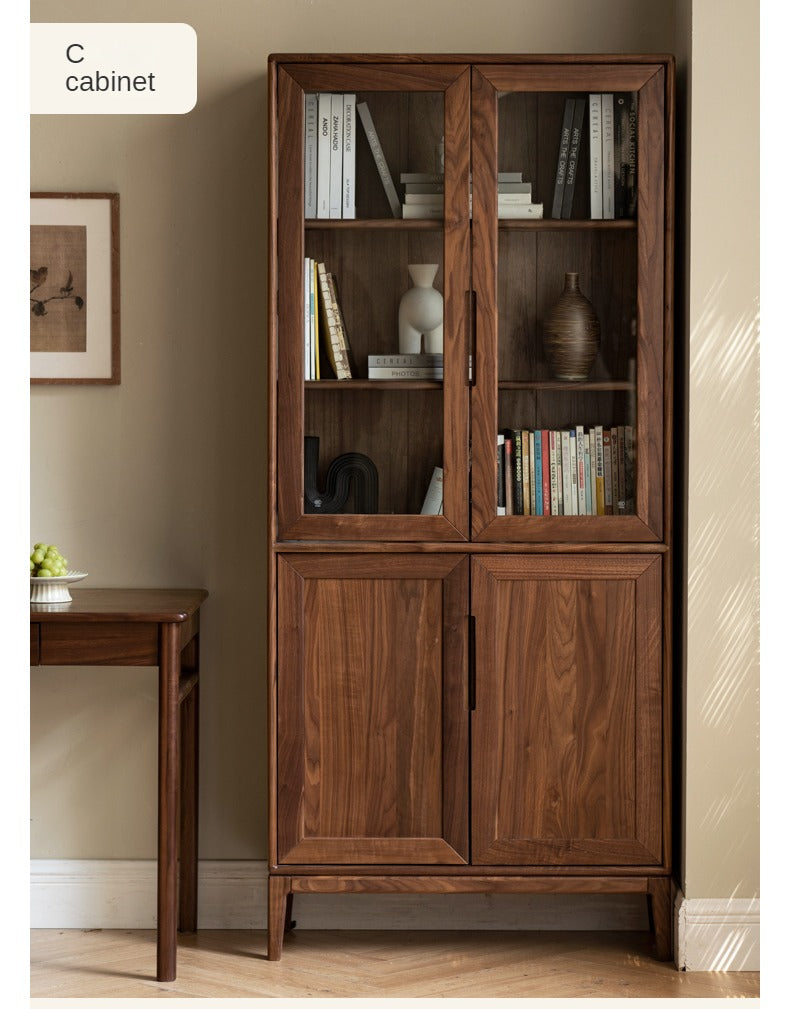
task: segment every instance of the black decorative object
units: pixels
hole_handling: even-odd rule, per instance
[[[356,512],[360,514],[375,514],[378,510],[378,472],[372,460],[362,453],[350,452],[339,455],[329,465],[326,477],[326,489],[323,493],[317,489],[319,438],[315,436],[306,436],[304,440],[304,484],[305,514],[323,513],[330,514],[338,513],[345,505],[349,495],[352,479],[354,484]]]

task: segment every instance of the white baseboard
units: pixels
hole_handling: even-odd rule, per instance
[[[687,899],[679,892],[675,905],[676,935],[676,962],[679,969],[690,971],[760,971],[760,899]]]
[[[301,929],[415,929],[448,930],[471,929],[517,930],[637,930],[648,928],[646,900],[639,895],[515,895],[495,894],[433,895],[387,894],[299,895],[294,898],[293,916]],[[31,862],[31,927],[36,928],[89,928],[148,929],[156,927],[156,864],[154,860],[35,860]],[[200,929],[266,929],[266,863],[262,861],[201,861],[199,866],[198,921]]]

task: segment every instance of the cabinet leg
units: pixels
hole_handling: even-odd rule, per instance
[[[656,877],[648,880],[648,899],[651,928],[653,933],[656,959],[664,961],[671,960],[673,955],[672,903],[671,894],[671,881],[669,877]]]
[[[181,704],[181,779],[179,889],[179,930],[193,933],[197,928],[198,840],[198,751],[199,687],[197,683]]]
[[[268,883],[268,959],[275,962],[281,958],[284,934],[286,926],[286,919],[290,917],[290,907],[292,895],[290,890],[291,882],[290,877],[280,876],[270,876]]]
[[[176,977],[177,930],[178,916],[177,900],[178,878],[179,772],[180,743],[179,734],[179,693],[180,653],[177,623],[165,623],[160,626],[159,713],[159,761],[157,925],[157,981],[173,981]]]

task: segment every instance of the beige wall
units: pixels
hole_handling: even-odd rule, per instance
[[[199,83],[197,108],[184,117],[32,117],[31,188],[44,190],[121,192],[123,384],[116,388],[34,388],[31,392],[31,536],[58,543],[74,564],[91,572],[92,585],[205,585],[212,594],[204,610],[202,714],[201,855],[206,858],[259,858],[265,856],[265,582],[266,56],[274,51],[672,51],[675,47],[674,5],[645,0],[540,0],[527,5],[521,0],[402,0],[396,5],[355,0],[229,0],[224,5],[204,0],[139,0],[111,5],[114,21],[188,21],[198,34]],[[155,673],[149,670],[36,669],[31,677],[32,793],[32,856],[40,858],[153,858],[155,851]],[[702,710],[701,729],[725,720],[750,770],[740,784],[744,804],[752,802],[754,722],[721,712],[750,710],[725,688],[743,686],[731,678],[715,691],[722,668],[690,644],[689,697]],[[104,21],[110,15],[102,0],[32,0],[32,21]],[[708,796],[691,826],[695,836],[713,825],[710,797],[731,793],[731,781],[694,759],[688,797]],[[705,610],[696,584],[691,634],[703,644],[718,625],[710,590]],[[708,483],[693,486],[692,521],[704,524],[706,514],[734,517],[707,504]],[[694,422],[705,433],[716,408],[709,398],[693,396]],[[695,320],[718,275],[712,262],[709,284],[698,278]],[[706,383],[702,329],[696,327],[694,367]],[[756,644],[747,635],[737,668],[755,664]],[[718,339],[726,344],[736,308],[728,302]],[[715,885],[731,893],[729,862]],[[743,850],[746,862],[757,863],[753,842]],[[740,844],[740,829],[721,845]],[[724,284],[737,289],[740,270]]]

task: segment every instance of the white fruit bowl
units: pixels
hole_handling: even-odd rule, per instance
[[[70,584],[81,580],[87,577],[87,572],[69,571],[66,575],[46,578],[30,576],[31,592],[30,603],[67,603],[73,601],[68,588]]]

